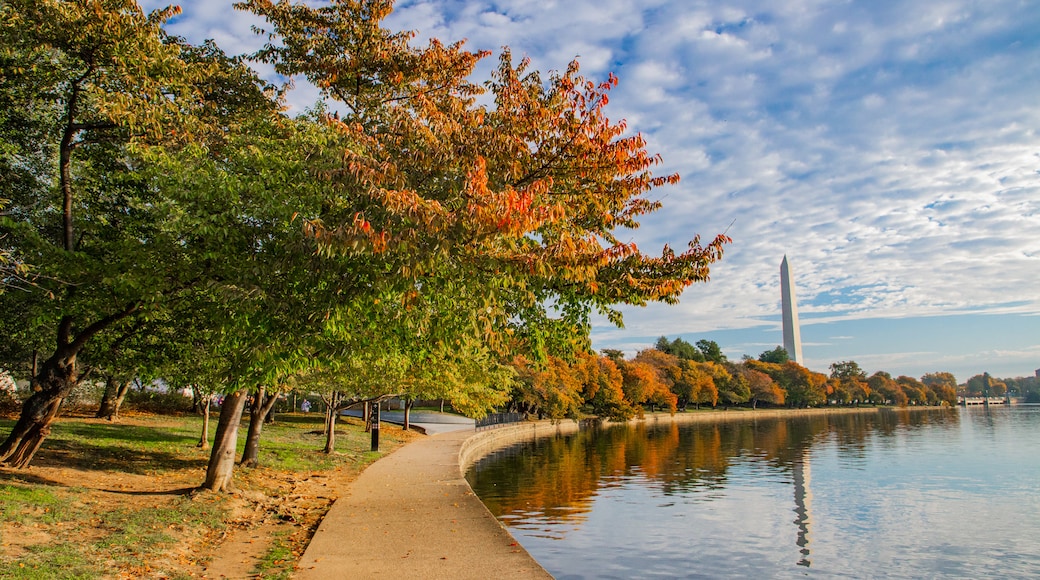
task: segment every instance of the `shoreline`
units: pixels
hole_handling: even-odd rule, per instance
[[[463,442],[459,452],[459,468],[463,476],[470,467],[484,457],[504,447],[545,437],[571,434],[589,428],[582,423],[591,422],[598,426],[629,424],[709,423],[763,419],[778,419],[803,416],[900,412],[934,411],[945,408],[937,406],[917,406],[913,407],[824,407],[800,409],[777,408],[773,409],[752,409],[706,410],[672,414],[666,413],[646,413],[643,418],[635,418],[622,422],[592,419],[584,421],[571,419],[565,419],[555,423],[549,420],[526,422],[506,425],[477,432]]]

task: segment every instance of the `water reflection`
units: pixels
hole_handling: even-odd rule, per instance
[[[1022,453],[1008,449],[1007,434],[1026,441],[1040,439],[1040,420],[1026,420],[1019,429],[1007,428],[1005,416],[952,410],[930,412],[893,410],[875,413],[818,415],[789,419],[763,419],[704,424],[594,428],[501,451],[477,463],[466,476],[485,504],[557,578],[643,577],[826,576],[876,576],[903,577],[956,575],[975,565],[960,561],[978,555],[956,541],[965,506],[977,505],[997,480],[985,472],[1011,464],[995,457]],[[1014,528],[1023,509],[1040,516],[1040,504],[1032,488],[1040,461],[1015,466],[1028,471],[1017,488],[1003,490],[1003,497],[1018,498],[1019,506],[986,510],[988,529]],[[1040,573],[1040,549],[1036,549],[1020,569]],[[988,467],[967,467],[977,451]],[[994,537],[991,552],[1000,552],[1009,541]],[[980,450],[972,445],[981,438],[985,443]],[[1019,562],[1006,552],[1004,562]]]
[[[793,473],[795,512],[797,516],[795,523],[798,529],[796,545],[800,548],[799,552],[802,556],[796,565],[810,567],[809,529],[812,498],[811,481],[811,464],[809,451],[806,447],[801,458],[796,459],[793,464]]]

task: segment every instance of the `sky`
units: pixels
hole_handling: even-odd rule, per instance
[[[597,318],[592,328],[593,348],[619,348],[631,355],[662,337],[715,340],[731,360],[759,354],[781,344],[779,264],[786,254],[793,269],[806,367],[824,373],[833,362],[855,360],[865,370],[918,377],[928,372],[953,372],[961,382],[984,371],[998,377],[1032,376],[1040,366],[1040,30],[1040,11],[1031,0],[641,0],[500,0],[399,0],[385,26],[417,33],[415,42],[466,40],[468,49],[498,52],[506,46],[544,73],[563,69],[576,57],[586,78],[603,81],[611,71],[620,78],[606,113],[647,138],[648,150],[663,157],[660,174],[680,173],[681,183],[650,192],[665,208],[643,219],[641,228],[621,235],[649,253],[659,253],[665,243],[680,249],[697,233],[707,240],[724,231],[734,240],[706,283],[689,288],[677,306],[624,307],[624,330]],[[187,0],[167,29],[196,43],[211,37],[228,53],[249,53],[263,43],[249,28],[260,20],[233,9],[231,0]],[[298,78],[288,102],[297,111],[316,103],[320,94]],[[492,55],[474,74],[483,81],[497,59]],[[256,65],[262,76],[278,81],[269,67]],[[168,3],[144,0],[141,6],[151,10]]]

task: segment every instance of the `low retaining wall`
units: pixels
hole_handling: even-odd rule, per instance
[[[728,421],[741,421],[763,419],[773,419],[832,414],[856,414],[934,410],[939,407],[911,407],[894,409],[889,407],[872,407],[834,408],[824,407],[804,409],[741,409],[691,412],[671,414],[663,413],[646,414],[643,418],[630,419],[629,424],[710,423]],[[477,461],[499,449],[518,443],[530,441],[540,438],[574,433],[585,427],[577,421],[568,419],[555,423],[548,421],[526,422],[480,431],[463,442],[458,455],[460,470],[464,473]],[[601,425],[595,421],[589,421],[587,425]],[[607,425],[612,423],[605,420],[602,424]]]
[[[564,420],[557,423],[549,421],[525,422],[484,430],[476,433],[464,441],[460,449],[458,458],[460,468],[463,473],[474,463],[493,452],[504,447],[517,443],[529,441],[539,438],[574,433],[580,429],[579,422],[572,420]]]

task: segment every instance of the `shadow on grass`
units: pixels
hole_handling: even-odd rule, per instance
[[[321,413],[312,413],[304,414],[300,413],[290,414],[285,414],[277,413],[275,416],[275,423],[283,423],[295,425],[313,425],[320,429],[324,423],[324,415]]]
[[[209,454],[196,448],[197,438],[189,429],[93,422],[71,421],[55,424],[53,433],[45,440],[31,463],[36,466],[65,467],[92,471],[150,475],[177,470],[205,468]],[[13,477],[28,480],[32,477],[26,471],[14,470]],[[8,433],[13,421],[0,421],[0,433]],[[6,470],[0,476],[5,479],[10,478]],[[39,481],[44,484],[55,482]]]
[[[45,441],[34,462],[45,462],[50,465],[87,470],[117,472],[141,475],[147,475],[178,470],[204,468],[208,461],[208,452],[198,451],[198,457],[192,457],[188,454],[197,450],[193,447],[183,453],[146,449],[137,449],[108,445],[99,445],[79,440],[56,438]]]
[[[143,490],[121,490],[98,488],[94,488],[98,491],[122,495],[139,496],[181,496],[190,495],[196,492],[200,489],[197,485],[192,487],[179,488],[168,490],[153,491]]]

